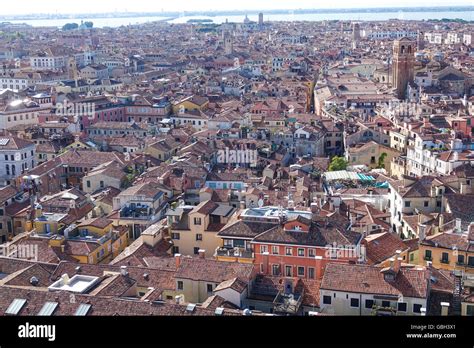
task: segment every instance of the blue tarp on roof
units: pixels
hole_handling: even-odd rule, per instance
[[[366,175],[361,173],[359,173],[357,174],[361,181],[376,181],[374,180],[376,179],[371,176]]]
[[[388,182],[378,182],[380,183],[376,183],[375,186],[377,188],[389,188],[389,186]]]

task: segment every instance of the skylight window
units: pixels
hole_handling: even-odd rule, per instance
[[[51,316],[54,312],[58,305],[58,303],[56,302],[46,302],[38,314],[38,316]]]
[[[75,316],[86,316],[91,308],[92,306],[89,304],[81,304],[78,308],[75,313]]]
[[[18,314],[27,302],[25,299],[15,299],[10,305],[6,311],[5,314],[12,315],[18,315]]]
[[[194,312],[195,308],[196,308],[196,304],[188,304],[187,308],[186,309],[187,312]]]

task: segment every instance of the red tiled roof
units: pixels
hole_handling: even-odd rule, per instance
[[[384,279],[384,275],[379,267],[364,265],[354,265],[338,263],[327,263],[320,289],[348,292],[399,296],[421,298],[427,298],[427,285],[428,273],[426,269],[408,268],[402,267],[393,281],[389,282]]]

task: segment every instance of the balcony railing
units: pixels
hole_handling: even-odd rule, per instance
[[[304,290],[300,292],[302,293],[286,294],[281,291],[277,294],[274,300],[274,313],[296,314],[299,310],[304,296]]]
[[[147,219],[154,215],[153,214],[152,209],[147,207],[143,207],[141,208],[123,208],[120,212],[120,217],[123,218],[146,219]]]
[[[216,256],[227,257],[236,257],[240,258],[253,259],[254,255],[253,251],[236,248],[229,249],[227,248],[218,248],[216,251]]]
[[[440,262],[444,264],[449,264],[450,263],[449,259],[440,259]]]

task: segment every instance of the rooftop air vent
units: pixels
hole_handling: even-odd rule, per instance
[[[250,309],[246,309],[243,311],[243,315],[246,316],[252,316],[252,311]]]

